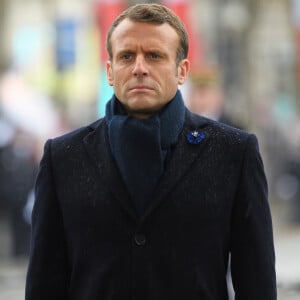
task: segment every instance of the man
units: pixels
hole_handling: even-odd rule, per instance
[[[36,184],[36,198],[32,221],[32,238],[31,253],[26,286],[26,300],[134,300],[204,299],[215,300],[227,299],[226,274],[228,257],[231,252],[233,283],[237,299],[266,300],[276,299],[273,238],[270,212],[267,200],[267,185],[255,136],[190,113],[185,107],[177,86],[184,83],[189,70],[187,34],[182,23],[169,9],[157,4],[142,4],[128,8],[114,21],[107,37],[107,47],[110,58],[107,64],[107,79],[114,89],[115,94],[107,105],[106,116],[91,125],[47,142]]]

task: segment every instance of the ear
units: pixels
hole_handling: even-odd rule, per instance
[[[181,60],[178,66],[178,84],[181,85],[184,83],[188,75],[188,73],[190,69],[190,63],[188,59],[184,59],[182,60]]]
[[[111,61],[108,60],[106,63],[106,74],[108,82],[110,86],[113,86],[113,74],[112,65]]]

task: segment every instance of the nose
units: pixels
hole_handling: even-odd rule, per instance
[[[137,56],[136,59],[133,69],[133,71],[132,71],[134,76],[139,77],[147,76],[148,74],[148,69],[147,64],[144,58],[140,56]]]

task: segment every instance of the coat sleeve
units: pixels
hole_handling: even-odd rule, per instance
[[[268,200],[268,189],[262,160],[259,152],[257,139],[254,135],[250,135],[247,141],[243,162],[239,184],[236,195],[233,212],[232,223],[231,250],[231,268],[233,285],[235,292],[235,300],[273,300],[277,299],[276,292],[275,258],[271,215]]]
[[[31,245],[29,263],[26,282],[25,300],[54,300],[68,300],[68,294],[69,273],[68,269],[67,254],[62,214],[55,190],[55,184],[51,164],[51,142],[50,140],[45,144],[44,154],[41,161],[35,187],[35,202],[32,215],[32,226]]]

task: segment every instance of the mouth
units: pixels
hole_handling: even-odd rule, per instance
[[[143,85],[139,85],[137,86],[132,87],[128,90],[136,92],[144,92],[151,91],[154,89],[148,86]]]

